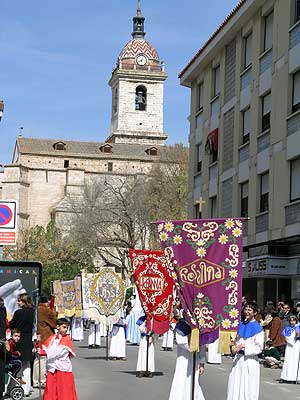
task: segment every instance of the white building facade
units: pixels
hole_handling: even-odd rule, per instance
[[[189,139],[190,149],[189,206],[190,217],[199,217],[199,198],[205,201],[201,214],[203,218],[218,217],[246,217],[244,233],[244,294],[257,299],[261,307],[268,300],[300,300],[300,0],[242,0],[187,65],[180,74],[181,85],[191,88],[190,134]]]

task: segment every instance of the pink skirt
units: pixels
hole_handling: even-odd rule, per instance
[[[48,372],[47,375],[46,385],[43,397],[43,400],[78,400],[75,387],[74,377],[72,372],[64,372],[56,370],[54,373]]]

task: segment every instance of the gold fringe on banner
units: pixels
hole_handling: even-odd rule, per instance
[[[191,332],[190,344],[189,349],[190,352],[199,352],[199,339],[200,341],[199,334],[199,330],[197,328],[193,328]]]

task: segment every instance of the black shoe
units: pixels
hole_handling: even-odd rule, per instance
[[[153,373],[151,372],[150,371],[147,375],[148,378],[153,378]]]
[[[286,382],[282,379],[278,379],[280,380],[278,382],[281,384]]]
[[[138,372],[136,375],[137,378],[141,378],[145,375],[141,372]]]
[[[95,345],[89,345],[88,348],[90,349],[94,349],[95,347]]]
[[[100,348],[100,345],[95,345],[95,348],[98,349]]]

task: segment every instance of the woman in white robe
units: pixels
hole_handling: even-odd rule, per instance
[[[148,348],[148,370],[147,367],[147,342],[146,323],[144,320],[140,326],[139,324],[139,329],[141,333],[141,338],[139,346],[137,365],[136,369],[137,373],[137,377],[144,377],[142,376],[152,377],[155,370],[155,358],[153,338],[152,336],[148,336],[149,345]],[[142,316],[140,320],[143,318]]]
[[[189,351],[189,342],[190,326],[184,321],[180,321],[175,329],[175,333],[177,345],[177,357],[175,370],[171,389],[169,397],[169,400],[190,400],[192,395],[193,353]],[[205,356],[205,346],[201,346],[201,350],[196,356],[195,385],[194,396],[195,400],[204,400],[203,393],[200,384],[200,374],[203,374],[204,370]]]
[[[174,341],[174,334],[173,330],[170,325],[170,329],[166,332],[163,334],[162,349],[162,350],[169,351],[167,350],[171,351],[173,349]]]
[[[219,337],[215,342],[208,344],[207,349],[208,347],[207,362],[207,363],[212,364],[221,364],[222,362],[222,358],[220,353],[218,353],[219,339]]]
[[[78,341],[82,341],[84,339],[83,320],[83,319],[79,317],[75,317],[72,319],[71,332],[71,336],[72,340]]]
[[[93,321],[92,321],[89,328],[88,343],[88,347],[91,348],[100,348],[101,344],[100,324],[97,324]]]
[[[259,323],[254,319],[257,312],[256,303],[249,303],[244,307],[244,312],[246,319],[242,322],[240,324],[236,340],[232,347],[232,351],[235,355],[231,371],[229,377],[227,393],[227,400],[259,400],[260,376],[260,368],[258,356],[263,350],[264,344],[264,333]]]
[[[113,359],[120,359],[125,361],[126,359],[126,346],[124,318],[120,318],[118,322],[117,323],[113,325],[111,332],[110,349],[109,353],[109,357]]]
[[[292,315],[289,319],[289,325],[282,332],[282,334],[285,338],[287,343],[285,353],[285,357],[283,365],[280,379],[279,383],[290,382],[295,382],[300,380],[300,367],[299,363],[300,351],[300,328],[297,324],[297,317]]]

